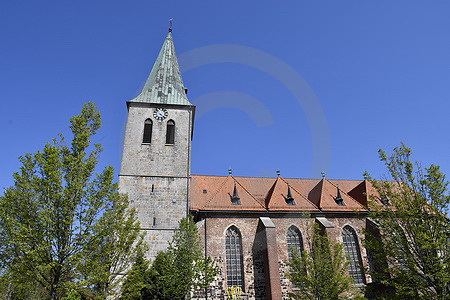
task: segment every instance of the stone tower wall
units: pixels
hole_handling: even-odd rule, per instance
[[[120,175],[169,176],[186,177],[190,174],[189,163],[190,158],[191,128],[192,108],[188,107],[170,108],[170,105],[162,106],[134,103],[129,106],[125,136],[121,169]],[[144,123],[147,118],[152,119],[153,125],[152,141],[148,144],[143,144],[142,141],[144,129]],[[174,145],[166,145],[166,129],[168,120],[173,120],[175,123],[175,141]],[[156,107],[166,108],[169,114],[167,118],[161,121],[156,120],[152,115]]]
[[[142,229],[145,233],[145,239],[149,247],[148,258],[153,259],[159,251],[165,250],[177,227],[180,219],[187,216],[189,206],[190,147],[191,139],[192,107],[173,107],[169,105],[163,106],[135,103],[130,103],[129,108],[121,168],[121,172],[119,176],[119,192],[128,194],[130,206],[136,208],[138,219]],[[149,118],[153,121],[151,143],[147,144],[142,143],[145,120]],[[175,124],[175,140],[173,145],[166,145],[167,120],[173,120]],[[156,107],[163,107],[167,109],[169,116],[160,122],[152,116]]]

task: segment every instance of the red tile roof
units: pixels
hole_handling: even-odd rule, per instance
[[[286,211],[286,210],[293,211],[301,210],[304,211],[309,211],[318,210],[318,206],[314,205],[306,196],[302,194],[293,186],[289,182],[279,176],[275,181],[271,190],[266,199],[266,207],[271,211],[277,210]],[[291,189],[291,193],[294,200],[294,205],[289,205],[285,198],[288,192],[288,184]]]
[[[223,177],[213,176],[192,176],[191,185],[191,209],[196,210],[234,210],[257,211],[265,211],[264,201],[259,200],[246,189],[251,184],[244,179],[246,178],[240,178],[237,180],[232,176]],[[234,185],[235,181],[238,194],[240,198],[240,204],[232,204],[231,197],[233,195]]]
[[[351,211],[360,210],[364,208],[361,204],[350,196],[343,190],[339,187],[341,197],[343,201],[343,206],[339,205],[335,199],[338,194],[338,186],[333,183],[327,179],[322,179],[311,191],[309,194],[309,198],[313,203],[319,207],[324,211]]]
[[[333,211],[348,212],[365,210],[368,194],[373,192],[373,188],[368,181],[358,180],[344,180],[312,179],[251,177],[195,175],[191,175],[191,183],[190,202],[191,210],[200,211],[306,211],[310,212],[317,211]],[[232,204],[231,199],[235,183],[240,199],[240,204]],[[295,205],[289,205],[285,198],[288,192],[289,185]],[[338,205],[334,198],[337,194],[338,186],[344,205]]]

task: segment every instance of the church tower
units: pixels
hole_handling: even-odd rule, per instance
[[[127,102],[128,114],[119,180],[119,192],[128,194],[130,206],[136,208],[141,228],[145,233],[145,239],[149,247],[149,258],[154,258],[159,251],[165,250],[177,227],[180,219],[187,216],[189,211],[190,157],[195,107],[189,101],[186,95],[188,89],[184,87],[174,47],[171,28],[142,91],[138,96]]]

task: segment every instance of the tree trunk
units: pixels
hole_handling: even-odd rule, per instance
[[[56,300],[56,289],[52,286],[50,293],[50,300]]]
[[[51,286],[50,295],[50,300],[57,300],[57,284],[53,283]]]

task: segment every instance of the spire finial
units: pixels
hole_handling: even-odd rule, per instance
[[[170,27],[169,28],[169,32],[172,32],[173,18],[170,18],[169,21]]]
[[[325,178],[325,172],[323,170],[321,173],[322,178]]]
[[[281,172],[279,171],[281,170],[277,170],[276,172],[278,177],[279,177]]]
[[[228,170],[229,175],[232,175],[232,169],[230,167]]]

